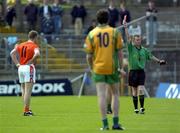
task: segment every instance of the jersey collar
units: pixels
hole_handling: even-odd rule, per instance
[[[108,24],[98,24],[97,28],[98,27],[103,28],[105,27],[108,27]]]

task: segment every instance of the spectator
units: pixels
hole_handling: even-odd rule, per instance
[[[0,2],[0,20],[4,19],[3,18],[3,6]]]
[[[124,3],[121,3],[120,6],[120,23],[122,26],[123,22],[124,16],[127,16],[127,20],[126,18],[127,23],[131,21],[131,18],[129,10],[127,9],[126,8]],[[126,43],[126,42],[127,38],[126,40],[125,29],[123,28],[122,27],[121,32],[122,36],[125,43]]]
[[[109,14],[110,15],[109,24],[111,27],[116,27],[117,24],[119,20],[119,12],[114,6],[114,0],[111,0],[108,8]]]
[[[4,16],[3,5],[4,4],[0,3],[0,26],[4,26],[5,25]]]
[[[107,2],[107,0],[101,0],[103,4],[106,4]]]
[[[92,19],[91,24],[87,29],[88,30],[84,33],[87,34],[96,27],[97,24],[95,19]]]
[[[58,35],[60,32],[62,25],[62,16],[63,10],[61,6],[59,4],[59,0],[54,0],[54,3],[52,7],[52,14],[54,25],[54,33]]]
[[[133,37],[135,35],[142,35],[142,33],[141,28],[139,23],[131,25],[130,24],[128,31],[130,36]]]
[[[81,6],[78,2],[78,4],[74,6],[71,12],[72,19],[72,23],[74,24],[75,31],[75,35],[81,35],[82,33],[84,20],[87,14],[86,11],[85,7],[82,5]]]
[[[29,0],[29,4],[25,6],[24,14],[26,15],[26,19],[28,24],[28,32],[32,30],[36,30],[37,19],[38,11],[38,7],[34,4],[34,0]]]
[[[146,10],[146,15],[148,16],[146,20],[146,37],[147,35],[146,44],[149,45],[156,45],[157,41],[157,12],[158,12],[155,6],[153,1],[149,1],[148,4],[148,8]]]
[[[173,4],[175,8],[176,7],[178,3],[178,0],[173,0]]]
[[[137,0],[138,3],[141,3],[141,0]]]
[[[52,39],[52,35],[54,31],[54,23],[52,17],[51,18],[50,14],[47,14],[47,16],[43,18],[42,23],[42,32],[45,36],[46,40],[47,38],[47,43],[51,43]]]
[[[13,22],[14,20],[15,17],[16,19],[16,11],[14,7],[14,5],[10,4],[7,6],[7,9],[5,19],[8,25],[8,26],[12,27]]]
[[[60,4],[70,4],[70,0],[59,0],[60,2]]]
[[[41,6],[39,10],[40,22],[41,29],[40,30],[42,33],[43,29],[43,25],[42,27],[43,23],[43,20],[47,18],[52,17],[52,9],[50,5],[48,5],[49,0],[43,0],[43,5]]]

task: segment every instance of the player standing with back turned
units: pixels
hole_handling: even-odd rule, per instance
[[[150,51],[143,47],[141,42],[142,40],[140,33],[134,33],[133,37],[131,38],[129,35],[126,22],[126,17],[125,15],[123,22],[125,29],[126,35],[128,39],[127,44],[128,51],[129,57],[128,56],[129,70],[129,86],[130,86],[132,90],[132,94],[134,107],[134,112],[137,113],[144,114],[145,109],[144,106],[144,102],[145,96],[144,98],[144,93],[145,85],[144,87],[145,79],[145,73],[144,71],[145,65],[148,60],[152,60],[162,65],[166,64],[166,62],[165,60],[161,60],[155,57]],[[140,111],[138,108],[138,95],[139,97],[140,107]]]
[[[35,31],[30,31],[28,35],[29,40],[18,45],[16,45],[14,49],[10,52],[13,61],[16,65],[18,67],[18,71],[19,81],[21,85],[22,95],[23,100],[24,104],[24,116],[32,116],[33,114],[31,110],[30,109],[30,102],[32,90],[33,85],[35,82],[35,76],[36,72],[34,64],[35,64],[37,58],[40,54],[39,48],[37,44],[38,42],[38,33]],[[18,54],[19,56],[19,61],[18,58]]]
[[[87,57],[86,55],[88,65],[92,73],[94,81],[95,81],[97,92],[100,111],[102,119],[103,126],[100,130],[109,130],[109,126],[106,112],[107,112],[107,97],[106,93],[108,88],[109,88],[111,89],[112,97],[113,122],[112,130],[123,130],[123,128],[119,123],[119,74],[118,69],[120,69],[119,62],[120,61],[119,56],[119,52],[122,47],[122,39],[120,34],[116,29],[109,26],[108,27],[109,14],[107,10],[103,9],[102,9],[98,11],[96,15],[99,25],[90,32],[87,37],[85,41],[85,49],[87,53]]]

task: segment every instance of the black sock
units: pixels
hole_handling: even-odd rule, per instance
[[[138,109],[138,97],[137,96],[133,96],[133,100],[134,108],[137,109]]]
[[[144,95],[139,95],[139,99],[141,108],[144,108]]]

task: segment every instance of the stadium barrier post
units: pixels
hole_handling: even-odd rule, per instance
[[[85,72],[83,76],[82,84],[81,85],[78,96],[80,98],[81,97],[84,86],[86,78],[87,78],[87,72]]]
[[[82,93],[84,86],[87,75],[87,72],[83,73],[85,74],[82,74],[75,78],[71,80],[71,83],[73,83],[82,78],[83,78],[82,81],[79,91],[78,95],[79,99],[80,97],[82,94]]]
[[[149,99],[150,97],[150,96],[147,90],[146,89],[145,87],[144,89],[145,94]]]

